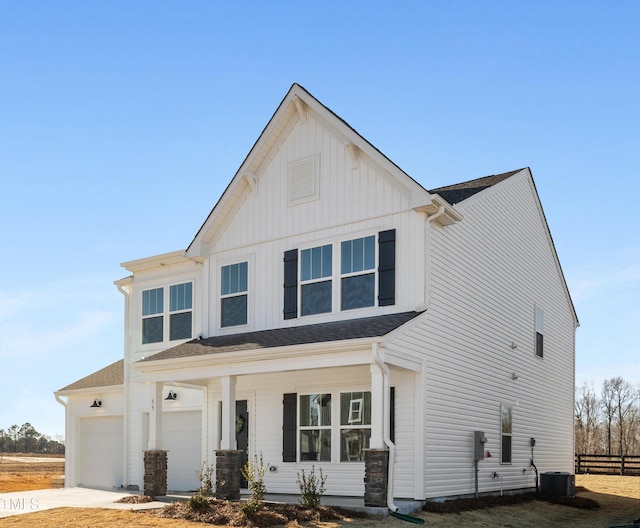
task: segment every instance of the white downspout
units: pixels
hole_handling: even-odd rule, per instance
[[[373,358],[383,374],[383,440],[389,451],[388,483],[387,488],[387,507],[393,512],[397,512],[399,508],[393,503],[395,468],[395,445],[390,438],[390,373],[388,368],[380,356],[379,345],[376,341],[372,346]]]
[[[425,227],[427,227],[425,234],[425,249],[424,262],[426,267],[425,272],[424,295],[424,300],[422,304],[416,308],[416,312],[422,312],[428,309],[430,302],[430,286],[431,268],[430,264],[431,242],[431,224],[445,213],[445,205],[440,205],[437,212],[432,215],[427,217],[425,223]]]

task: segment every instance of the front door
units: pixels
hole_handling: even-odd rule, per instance
[[[249,430],[249,418],[247,400],[236,400],[236,441],[238,450],[242,451],[241,458],[241,467],[244,467],[248,460]],[[241,474],[241,488],[247,488],[248,484],[245,478]]]

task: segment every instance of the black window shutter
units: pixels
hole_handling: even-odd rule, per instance
[[[283,395],[283,462],[297,462],[297,457],[296,439],[297,433],[297,393],[288,393]]]
[[[284,319],[290,319],[297,318],[297,312],[298,258],[298,249],[292,249],[294,250],[285,251],[284,256]]]
[[[395,305],[395,257],[396,233],[394,228],[393,230],[382,231],[378,233],[379,255],[378,275],[379,285],[378,305],[381,306]]]

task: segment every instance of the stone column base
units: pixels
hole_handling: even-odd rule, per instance
[[[144,495],[151,496],[165,496],[167,493],[167,450],[152,450],[144,452]]]
[[[389,450],[385,449],[364,449],[365,469],[365,489],[364,502],[365,506],[376,507],[387,507]]]
[[[241,457],[242,451],[236,450],[219,450],[215,452],[216,454],[216,498],[230,500],[240,500],[241,471]]]

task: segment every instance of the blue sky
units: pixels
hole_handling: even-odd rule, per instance
[[[256,2],[168,1],[162,2],[0,1],[0,389],[3,393],[0,428],[29,421],[43,434],[64,433],[64,412],[52,392],[120,358],[123,353],[123,298],[112,282],[128,274],[118,263],[186,248],[292,83],[297,81],[423,185],[431,188],[527,166],[531,167],[581,324],[577,334],[576,384],[618,376],[640,383],[640,242],[638,217],[640,132],[640,3],[634,0],[610,2],[576,1]]]

